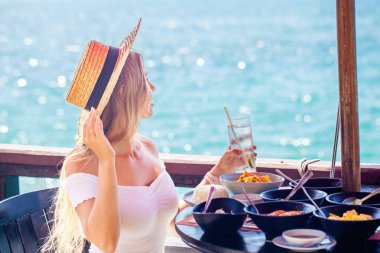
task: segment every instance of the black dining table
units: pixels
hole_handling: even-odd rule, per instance
[[[178,213],[175,220],[176,223],[175,227],[177,232],[184,242],[191,247],[201,252],[214,253],[214,252],[227,253],[254,253],[258,252],[263,253],[288,253],[293,251],[276,246],[270,241],[265,239],[265,234],[260,231],[253,231],[240,229],[237,234],[233,235],[221,236],[214,234],[210,234],[204,233],[202,229],[198,226],[176,224],[192,215],[192,207],[187,207]],[[380,241],[367,240],[365,243],[338,242],[334,247],[327,250],[321,250],[317,252],[346,253],[380,253]]]

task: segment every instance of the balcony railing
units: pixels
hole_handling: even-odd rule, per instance
[[[61,167],[61,163],[69,150],[68,148],[12,145],[6,144],[0,144],[0,200],[19,193],[18,176],[24,176],[42,178],[57,178]],[[176,186],[193,187],[199,183],[205,174],[217,161],[219,157],[215,156],[175,154],[160,154],[160,158],[164,161],[167,171],[171,176]],[[293,178],[299,178],[297,164],[299,160],[279,159],[257,158],[257,171],[268,172],[274,173],[275,169],[281,169],[284,173]],[[375,185],[380,183],[380,164],[361,164],[361,177],[362,185]],[[320,161],[315,163],[310,164],[308,168],[312,170],[316,177],[321,176],[328,177],[331,163],[330,161]],[[336,166],[336,177],[341,177],[341,167],[339,162]]]

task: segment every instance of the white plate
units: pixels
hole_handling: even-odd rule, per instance
[[[189,190],[191,191],[186,192],[182,195],[182,199],[190,206],[193,206],[197,204],[192,201],[193,195],[193,190]]]
[[[289,249],[298,252],[311,252],[324,249],[328,249],[336,245],[336,241],[331,237],[330,236],[325,239],[319,244],[308,247],[296,246],[290,244],[281,236],[276,236],[272,241],[275,245],[279,247]]]

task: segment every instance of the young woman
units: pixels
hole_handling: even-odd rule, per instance
[[[91,244],[89,252],[155,252],[164,252],[164,246],[168,225],[178,211],[178,199],[174,184],[158,154],[153,142],[146,137],[137,133],[138,124],[141,119],[152,117],[153,105],[152,97],[155,87],[147,78],[142,59],[138,53],[130,51],[138,26],[133,36],[129,36],[124,44],[117,49],[92,41],[87,48],[76,73],[68,97],[68,101],[85,98],[85,103],[77,102],[73,103],[89,110],[83,110],[79,128],[79,143],[65,158],[61,172],[61,182],[55,204],[55,219],[52,234],[43,248],[43,252],[71,253],[82,252],[86,238]],[[227,150],[218,163],[208,174],[209,178],[218,176],[233,170],[233,164],[238,166],[245,163],[240,150]],[[103,73],[110,63],[114,65],[107,75]],[[104,60],[100,60],[104,48],[109,49],[104,55]],[[83,87],[91,82],[95,84],[89,89]],[[104,90],[99,92],[99,85],[105,86]],[[200,184],[208,184],[210,180],[203,180]],[[120,50],[112,57],[112,50]],[[100,61],[102,70],[96,70]],[[120,75],[116,72],[120,65]],[[97,76],[93,82],[91,75]]]

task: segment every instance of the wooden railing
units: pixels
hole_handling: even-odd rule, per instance
[[[49,178],[54,178],[58,177],[62,161],[69,149],[65,148],[30,146],[0,144],[0,200],[13,195],[18,194],[18,177],[23,176]],[[188,155],[180,154],[160,154],[161,159],[165,162],[166,168],[173,179],[176,186],[193,187],[200,182],[205,174],[218,160],[219,156]],[[281,169],[284,173],[293,178],[299,178],[297,164],[298,160],[257,158],[257,171],[270,172],[274,173],[275,169]],[[380,184],[380,164],[361,164],[362,184],[369,185],[373,185]],[[316,177],[321,176],[328,176],[331,162],[327,161],[321,161],[309,165],[308,169],[312,169]],[[341,172],[340,163],[336,164],[336,177],[341,177]]]

